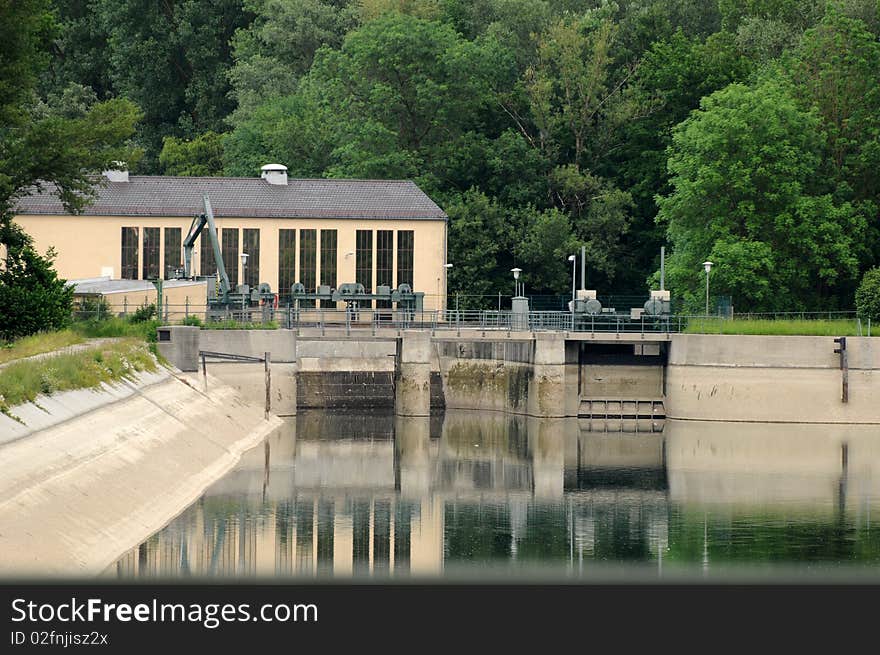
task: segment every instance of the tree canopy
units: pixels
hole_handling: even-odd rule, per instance
[[[851,308],[863,272],[880,263],[880,39],[880,10],[875,0],[615,0],[168,0],[30,0],[5,7],[3,52],[27,52],[0,60],[0,107],[4,126],[0,188],[9,199],[37,178],[59,181],[66,201],[74,208],[88,187],[81,174],[106,160],[111,148],[137,172],[185,175],[257,175],[261,164],[281,161],[295,176],[412,178],[450,214],[451,290],[477,296],[509,292],[509,268],[520,265],[529,292],[565,295],[569,285],[567,259],[581,244],[587,247],[588,286],[602,293],[644,294],[657,276],[659,246],[669,246],[669,286],[676,297],[701,308],[703,260],[716,261],[714,290],[744,310]],[[64,155],[81,146],[79,159]]]

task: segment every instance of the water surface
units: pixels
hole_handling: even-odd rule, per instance
[[[240,464],[165,528],[121,558],[106,574],[121,578],[409,578],[466,581],[667,581],[696,579],[776,582],[806,580],[880,581],[880,430],[875,426],[835,426],[689,422],[668,421],[661,432],[592,431],[576,419],[532,419],[500,413],[453,411],[429,419],[308,411],[287,422],[283,430],[246,455]]]

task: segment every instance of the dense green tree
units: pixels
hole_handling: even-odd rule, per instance
[[[13,3],[0,3],[0,163],[0,249],[5,250],[0,269],[0,339],[10,339],[40,330],[61,327],[69,319],[72,294],[57,277],[51,265],[51,252],[45,258],[34,250],[31,239],[12,221],[18,199],[42,187],[51,188],[69,211],[77,211],[87,203],[93,191],[93,173],[112,166],[114,161],[134,161],[136,153],[126,142],[139,115],[135,106],[124,100],[95,101],[93,91],[80,87],[49,101],[40,101],[35,92],[38,77],[48,60],[46,53],[55,26],[46,0],[23,0]]]
[[[465,297],[460,305],[461,309],[485,307],[489,297],[502,291],[508,296],[512,290],[509,270],[519,263],[514,251],[523,234],[523,225],[503,206],[474,188],[462,194],[450,196],[444,204],[445,210],[449,217],[449,261],[453,263],[448,282],[450,294],[462,293]]]
[[[9,341],[42,331],[62,328],[70,324],[73,288],[66,285],[64,280],[59,279],[52,265],[55,254],[51,251],[42,257],[34,248],[31,238],[15,224],[7,222],[0,225],[0,243],[5,249],[4,263],[0,268],[0,341]]]
[[[590,285],[604,291],[637,293],[656,264],[659,245],[673,238],[673,270],[680,261],[695,303],[701,272],[691,267],[711,255],[719,263],[712,289],[745,294],[743,301],[781,306],[834,303],[850,308],[857,278],[856,270],[880,263],[880,12],[876,0],[46,0],[44,24],[58,29],[19,33],[11,28],[1,48],[19,48],[22,34],[38,34],[37,69],[44,70],[35,99],[31,85],[0,88],[31,120],[57,122],[57,130],[44,137],[60,141],[68,121],[80,139],[99,100],[128,98],[144,108],[138,140],[148,150],[139,170],[191,175],[257,175],[261,165],[276,160],[289,166],[292,175],[415,179],[442,207],[451,209],[450,254],[472,264],[481,274],[458,277],[471,264],[453,270],[459,290],[509,291],[509,270],[516,262],[529,272],[528,289],[558,294],[568,288],[565,248],[583,242],[587,247]],[[726,141],[707,115],[751,116],[754,133],[764,135],[762,148],[747,134],[731,129]],[[724,184],[707,176],[688,183],[707,193],[706,209],[679,188],[687,178],[685,160],[702,161]],[[785,111],[762,113],[756,96],[767,91]],[[716,152],[695,150],[690,138],[728,146]],[[739,187],[742,170],[749,181],[765,177],[769,186]],[[666,215],[658,223],[656,197],[666,198]],[[734,83],[723,103],[711,95]],[[109,144],[115,128],[97,127]],[[740,144],[752,157],[733,157]],[[797,126],[814,132],[795,138]],[[715,98],[696,115],[702,99]]]
[[[268,97],[289,95],[295,91],[297,81],[309,71],[316,52],[323,46],[339,47],[347,33],[359,24],[360,14],[357,3],[346,0],[245,0],[244,6],[256,16],[250,25],[237,31],[232,40],[235,62],[229,72],[233,96],[236,100],[239,114],[250,111]]]
[[[769,74],[753,85],[732,84],[704,99],[699,110],[676,129],[669,162],[673,191],[659,200],[658,220],[668,225],[668,235],[674,249],[667,266],[669,287],[688,301],[692,310],[700,306],[703,276],[700,264],[706,258],[716,263],[712,285],[715,292],[732,296],[735,307],[753,310],[780,310],[822,306],[833,301],[834,291],[853,280],[857,274],[859,250],[866,228],[864,220],[849,203],[836,203],[818,177],[822,144],[818,115],[799,108],[790,85],[778,74]]]
[[[134,101],[146,115],[137,134],[146,152],[140,169],[149,172],[156,172],[163,137],[192,138],[205,131],[223,132],[225,118],[233,108],[227,74],[231,64],[230,40],[235,31],[249,23],[253,15],[242,10],[242,0],[166,0],[160,3],[149,0],[94,0],[93,8],[107,37],[110,76],[116,93]]]
[[[98,98],[105,99],[115,94],[110,74],[107,32],[95,7],[95,0],[52,0],[58,25],[50,49],[52,55],[50,64],[43,73],[41,86],[44,94],[57,93],[73,84],[91,88]]]
[[[859,316],[863,318],[869,318],[876,324],[880,323],[880,267],[876,267],[866,272],[856,292],[855,301]]]
[[[162,150],[159,157],[159,162],[164,174],[171,175],[194,176],[218,176],[223,174],[223,143],[226,135],[208,131],[191,140],[184,140],[171,137],[164,137]]]
[[[880,166],[880,43],[861,20],[846,17],[832,8],[819,25],[806,32],[802,44],[790,65],[797,95],[805,106],[816,105],[822,120],[821,125],[826,137],[825,171],[833,181],[847,184],[855,199],[878,198],[880,186],[876,173]]]

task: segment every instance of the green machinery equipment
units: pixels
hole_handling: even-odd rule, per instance
[[[198,276],[208,282],[208,309],[216,316],[229,310],[241,310],[261,304],[271,306],[276,297],[268,283],[261,283],[258,288],[252,289],[246,284],[238,285],[233,292],[222,257],[222,253],[210,201],[206,193],[203,197],[204,212],[195,217],[183,243],[184,257],[184,269],[177,269],[175,277],[179,279],[195,279],[192,272],[192,254],[195,243],[206,227],[211,243],[217,270],[216,276]]]
[[[422,312],[424,304],[424,292],[413,292],[409,284],[404,283],[394,290],[389,286],[379,285],[373,293],[366,292],[364,285],[359,283],[341,283],[338,288],[334,289],[326,285],[319,286],[316,292],[307,292],[302,283],[294,283],[291,287],[291,300],[299,310],[299,300],[321,300],[346,303],[346,309],[353,318],[357,317],[361,302],[384,301],[392,303],[398,311],[403,311],[410,319],[417,312]]]

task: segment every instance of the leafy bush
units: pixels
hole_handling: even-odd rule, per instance
[[[102,297],[84,297],[78,300],[74,313],[75,320],[86,320],[90,319],[97,320],[103,320],[111,317],[111,309],[109,303]]]
[[[876,267],[866,272],[856,292],[855,298],[856,306],[859,316],[863,318],[869,318],[873,321],[880,322],[880,267]]]
[[[153,319],[156,315],[156,305],[154,304],[140,306],[132,315],[130,319],[132,323],[141,323]]]
[[[197,316],[193,315],[184,318],[180,323],[182,325],[187,326],[202,327],[203,325],[202,320]]]
[[[64,280],[59,279],[52,265],[54,253],[51,249],[44,258],[34,249],[31,238],[14,224],[0,221],[0,243],[6,247],[5,265],[0,267],[0,340],[10,341],[40,332],[62,329],[70,323],[73,294],[73,288],[67,287]]]

